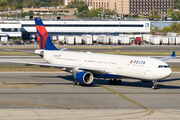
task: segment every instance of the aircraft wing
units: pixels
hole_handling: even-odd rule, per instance
[[[169,57],[161,58],[158,60],[162,60],[162,61],[175,58],[175,51],[173,51],[171,56]]]
[[[99,74],[112,73],[112,71],[106,68],[96,68],[92,67],[76,66],[70,65],[58,64],[42,63],[30,62],[14,61],[0,60],[0,62],[5,62],[14,63],[18,63],[25,64],[27,66],[38,66],[48,68],[52,67],[55,68],[64,69],[65,67],[65,70],[73,70],[73,69],[77,70],[81,70],[88,71],[94,74]]]

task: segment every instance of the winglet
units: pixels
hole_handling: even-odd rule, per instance
[[[161,58],[158,60],[162,60],[162,61],[175,58],[175,51],[173,51],[170,57]]]
[[[171,57],[175,57],[175,51],[173,51]]]

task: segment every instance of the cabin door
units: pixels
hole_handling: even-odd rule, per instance
[[[154,64],[150,63],[146,66],[145,72],[144,70],[144,74],[146,77],[151,74],[152,70],[151,71],[151,66]]]
[[[122,70],[123,68],[123,60],[119,60],[118,66],[118,70]]]
[[[82,66],[83,62],[83,58],[79,58],[79,65]]]

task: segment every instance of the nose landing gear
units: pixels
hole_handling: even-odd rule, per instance
[[[153,83],[152,89],[158,89],[157,85],[157,81],[152,80],[154,81],[152,81]]]

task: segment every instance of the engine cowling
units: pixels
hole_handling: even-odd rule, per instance
[[[75,80],[80,83],[85,84],[91,84],[92,83],[94,78],[92,73],[85,71],[81,71],[75,74]]]

